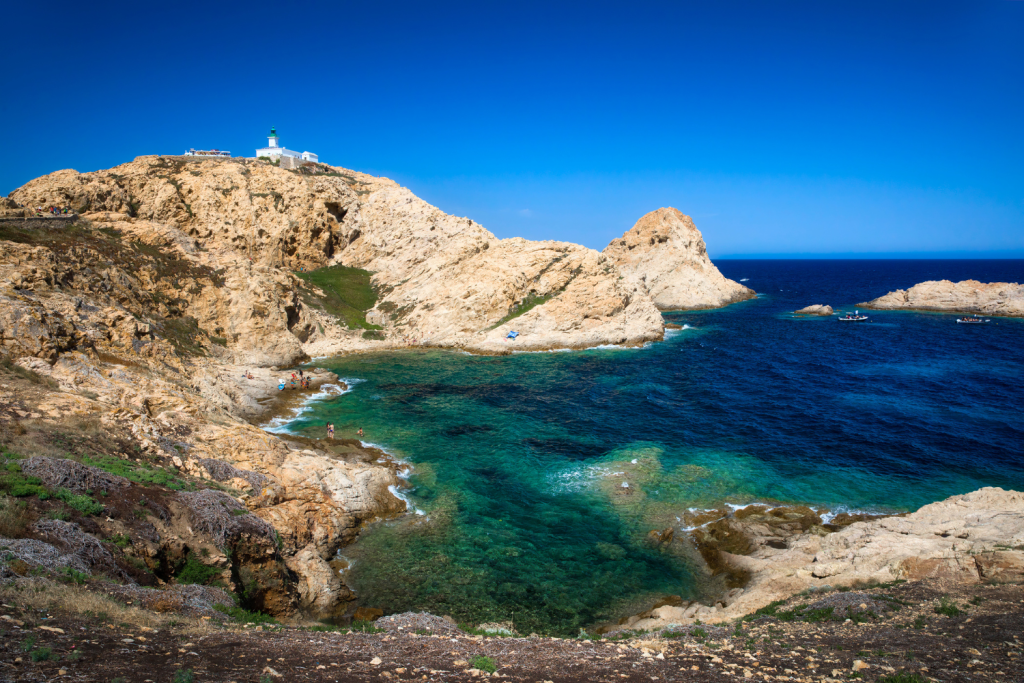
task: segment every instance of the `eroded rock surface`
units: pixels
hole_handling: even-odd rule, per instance
[[[658,606],[607,630],[626,628],[646,630],[660,629],[672,624],[691,624],[697,619],[710,624],[744,616],[766,605],[808,589],[926,579],[955,584],[970,584],[984,581],[1017,582],[1024,580],[1024,493],[989,487],[925,506],[910,514],[867,519],[857,516],[834,517],[827,523],[811,508],[755,506],[710,522],[694,532],[694,539],[711,570],[743,583],[730,588],[718,598]]]
[[[622,237],[611,242],[602,253],[625,274],[641,282],[660,311],[714,308],[755,297],[754,291],[723,276],[709,259],[703,238],[690,217],[673,208],[662,208],[645,215]]]
[[[984,283],[974,280],[955,282],[944,280],[923,282],[905,290],[896,290],[871,301],[858,305],[863,308],[886,310],[920,310],[954,312],[1015,317],[1024,317],[1024,285],[1016,283]]]

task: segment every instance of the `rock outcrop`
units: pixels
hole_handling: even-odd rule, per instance
[[[811,508],[758,508],[741,511],[715,523],[721,528],[702,527],[694,535],[701,552],[715,571],[727,571],[744,580],[744,586],[731,588],[721,597],[701,602],[666,604],[623,622],[620,627],[646,630],[663,628],[672,623],[687,624],[699,619],[707,624],[733,619],[752,612],[772,602],[809,589],[926,578],[955,583],[976,583],[982,581],[1013,582],[1024,580],[1024,493],[989,487],[925,506],[908,515],[859,520],[855,517],[831,519],[827,524]]]
[[[944,280],[923,282],[905,290],[896,290],[871,301],[858,305],[863,308],[882,310],[914,310],[951,312],[1014,317],[1024,317],[1024,285],[1016,283],[984,283],[973,280],[954,282]]]
[[[832,307],[827,305],[811,305],[793,312],[794,314],[801,315],[829,316],[834,314]]]
[[[673,208],[661,208],[640,218],[635,225],[620,238],[612,241],[602,252],[621,272],[641,282],[659,309],[663,311],[716,308],[755,297],[754,291],[723,276],[709,259],[703,238],[690,217]]]

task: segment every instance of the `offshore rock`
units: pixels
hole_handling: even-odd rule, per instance
[[[807,315],[828,316],[833,315],[834,312],[831,306],[825,305],[811,305],[793,312],[794,314],[801,315]]]
[[[723,276],[709,259],[703,238],[690,217],[673,208],[662,208],[645,215],[622,237],[611,242],[602,253],[625,274],[641,282],[659,309],[664,311],[714,308],[755,297],[754,291]]]
[[[897,290],[868,302],[858,305],[863,308],[886,310],[916,310],[954,312],[1013,317],[1024,317],[1024,285],[1016,283],[984,283],[973,280],[954,282],[944,280],[923,282],[905,290]]]

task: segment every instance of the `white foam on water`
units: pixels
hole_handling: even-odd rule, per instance
[[[880,514],[880,513],[851,508],[845,505],[838,505],[831,508],[808,506],[814,511],[820,515],[823,524],[829,524],[837,516],[844,513],[853,515],[860,514]]]
[[[262,426],[262,430],[273,433],[290,433],[289,425],[311,410],[314,403],[321,400],[341,396],[348,393],[352,390],[352,384],[350,380],[344,380],[347,389],[335,384],[325,384],[320,386],[318,391],[308,397],[288,415],[280,416],[272,419]],[[364,380],[355,380],[359,383]]]
[[[631,462],[631,464],[636,464],[638,463],[638,459],[632,459]]]
[[[749,278],[744,278],[738,281],[742,282],[745,282],[749,280]]]
[[[394,485],[390,485],[387,490],[397,498],[406,503],[408,513],[409,511],[421,516],[422,516],[426,513],[414,505],[409,498]]]

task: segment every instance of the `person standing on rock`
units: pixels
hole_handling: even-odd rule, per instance
[[[359,427],[358,432],[358,436],[361,437],[364,435],[363,431],[361,427]]]
[[[328,438],[333,439],[334,437],[334,427],[333,423],[328,423],[327,428]]]

